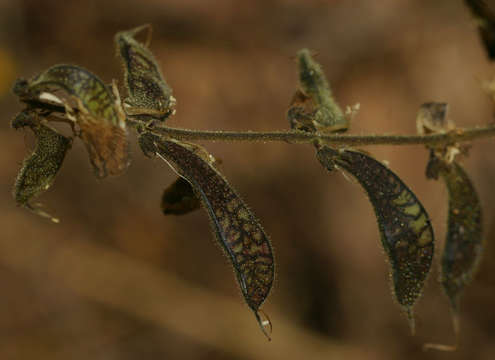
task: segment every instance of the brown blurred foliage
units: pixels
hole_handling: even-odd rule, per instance
[[[114,33],[148,22],[154,27],[152,48],[177,99],[177,115],[169,120],[169,125],[196,129],[261,130],[288,129],[285,112],[298,81],[293,56],[302,46],[315,50],[341,105],[361,103],[361,111],[352,124],[351,133],[415,133],[415,115],[421,102],[442,101],[450,103],[450,117],[461,127],[491,123],[493,105],[481,89],[481,81],[494,76],[472,21],[461,1],[394,0],[372,1],[306,0],[207,1],[193,0],[106,1],[4,0],[0,2],[0,141],[3,150],[0,155],[0,359],[235,359],[368,358],[434,359],[446,356],[455,359],[493,359],[495,355],[495,294],[494,197],[495,165],[493,140],[477,141],[464,163],[478,190],[485,211],[486,253],[477,278],[463,296],[461,348],[455,353],[421,352],[423,342],[454,342],[447,300],[439,288],[437,264],[417,308],[417,337],[410,336],[407,321],[392,298],[375,218],[362,190],[338,174],[328,174],[317,162],[310,147],[284,144],[210,143],[203,144],[222,162],[221,170],[260,218],[275,247],[278,267],[275,288],[264,307],[274,323],[273,342],[267,343],[239,293],[230,266],[214,243],[204,211],[181,217],[164,217],[159,209],[161,192],[175,177],[165,164],[146,159],[134,145],[132,165],[126,175],[99,182],[93,177],[84,147],[76,142],[52,189],[39,200],[62,221],[58,226],[15,206],[10,192],[20,163],[33,144],[30,137],[9,128],[9,120],[22,108],[8,90],[16,76],[29,77],[55,63],[74,63],[92,70],[108,83],[113,77],[122,81],[113,43]],[[378,146],[365,149],[388,163],[415,192],[430,213],[436,232],[438,261],[445,233],[446,191],[441,184],[424,179],[427,152],[419,146]]]

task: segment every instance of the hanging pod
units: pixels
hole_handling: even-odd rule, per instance
[[[128,96],[124,102],[126,111],[128,115],[134,115],[142,119],[157,119],[162,121],[169,117],[173,113],[176,100],[172,95],[172,89],[168,86],[152,53],[148,48],[149,43],[151,39],[151,25],[144,25],[127,31],[123,31],[116,34],[115,41],[118,53],[124,66],[124,75],[126,88],[128,92]],[[144,30],[148,30],[148,36],[146,44],[141,43],[136,40],[135,36]]]
[[[69,99],[63,100],[66,110],[66,115],[78,125],[81,131],[80,135],[89,153],[90,161],[97,177],[103,178],[109,175],[117,175],[125,171],[129,163],[129,153],[125,117],[115,85],[113,87],[113,92],[95,75],[81,67],[70,65],[55,65],[30,80],[19,79],[15,84],[12,91],[22,99],[35,99],[46,93],[51,94],[58,90],[62,90],[69,94]]]
[[[274,280],[274,262],[273,251],[268,237],[257,219],[248,207],[226,180],[213,166],[213,157],[202,148],[196,145],[163,138],[147,133],[142,133],[139,139],[140,146],[145,154],[149,156],[155,154],[168,163],[179,175],[190,183],[196,195],[200,200],[209,217],[212,228],[216,238],[232,264],[245,301],[254,313],[263,331],[268,338],[271,331],[271,324],[268,319],[262,320],[260,307],[268,296]]]
[[[329,170],[340,168],[354,176],[365,190],[372,205],[377,219],[383,247],[389,259],[394,292],[396,299],[408,314],[412,331],[414,334],[414,321],[412,309],[416,300],[421,294],[426,279],[430,269],[434,252],[434,235],[428,214],[413,192],[407,187],[399,177],[385,166],[373,158],[361,152],[349,150],[336,150],[324,145],[318,147],[317,157],[321,164]]]
[[[428,177],[433,179],[442,178],[448,190],[448,212],[446,241],[442,257],[441,276],[441,283],[446,294],[450,301],[456,335],[459,333],[458,315],[460,298],[464,289],[471,281],[476,271],[483,252],[482,229],[482,212],[480,202],[474,186],[464,169],[455,161],[450,164],[437,158],[432,150],[432,155],[428,164]]]
[[[49,219],[54,222],[59,223],[58,219],[53,217],[39,208],[40,207],[32,204],[32,200],[48,189],[53,183],[57,174],[61,167],[66,154],[70,148],[72,143],[71,139],[64,136],[48,126],[40,122],[36,114],[30,111],[22,111],[16,117],[12,122],[12,127],[16,129],[24,127],[28,127],[32,130],[36,137],[36,145],[33,152],[24,160],[20,171],[16,179],[13,191],[14,198],[17,204],[22,206],[41,216]]]

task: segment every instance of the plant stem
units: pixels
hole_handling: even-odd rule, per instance
[[[333,134],[311,133],[299,131],[279,131],[263,132],[245,131],[241,132],[233,131],[221,131],[193,130],[178,128],[173,128],[162,125],[155,125],[147,130],[159,135],[167,135],[173,138],[181,140],[231,141],[266,142],[282,142],[303,144],[306,143],[312,144],[316,142],[320,142],[331,145],[348,145],[352,146],[379,145],[430,145],[434,146],[467,141],[495,136],[495,126],[468,128],[463,129],[459,128],[445,133],[424,135],[353,135]],[[134,126],[143,123],[135,120],[128,119],[128,124]]]

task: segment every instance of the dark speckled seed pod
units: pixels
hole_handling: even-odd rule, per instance
[[[382,244],[390,262],[393,287],[396,299],[408,314],[412,331],[414,332],[414,322],[412,310],[414,303],[420,295],[426,278],[430,269],[434,252],[434,234],[427,212],[411,190],[403,183],[401,179],[385,166],[371,157],[360,152],[348,150],[335,150],[326,146],[322,146],[318,149],[317,158],[325,168],[332,170],[334,166],[344,169],[355,177],[365,190],[373,206],[379,227]]]
[[[28,81],[21,79],[14,84],[13,92],[22,99],[37,99],[42,92],[51,92],[58,89],[63,90],[69,94],[76,104],[77,112],[71,115],[81,129],[81,137],[88,151],[90,159],[97,177],[103,178],[109,175],[117,175],[125,171],[129,163],[129,156],[125,117],[118,98],[96,75],[80,67],[71,65],[55,65]],[[71,107],[66,103],[67,108],[70,113]]]
[[[274,262],[273,251],[269,239],[258,220],[237,193],[228,183],[224,177],[213,167],[211,155],[197,145],[189,144],[170,139],[161,139],[154,135],[145,133],[140,136],[139,141],[144,152],[149,155],[154,153],[163,159],[181,176],[188,181],[207,212],[216,238],[232,263],[239,284],[244,298],[248,305],[253,311],[265,335],[270,338],[265,325],[271,326],[269,320],[263,321],[260,316],[260,308],[270,292],[274,278]]]
[[[37,143],[33,153],[24,160],[22,167],[16,179],[13,193],[16,203],[43,217],[49,218],[54,222],[58,222],[58,219],[54,218],[37,207],[32,205],[31,201],[49,188],[53,183],[67,152],[71,146],[71,139],[65,137],[49,127],[39,122],[35,115],[27,111],[23,111],[12,121],[12,127],[16,129],[23,127],[27,127],[31,128],[37,139]]]
[[[134,115],[144,120],[147,118],[155,119],[163,121],[174,113],[175,99],[172,95],[172,90],[167,84],[153,55],[146,45],[139,42],[134,37],[143,30],[151,31],[151,25],[144,25],[130,30],[117,33],[115,39],[118,54],[122,60],[124,67],[125,84],[128,92],[128,96],[124,101],[128,115]]]

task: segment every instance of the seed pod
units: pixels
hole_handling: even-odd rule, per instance
[[[495,15],[486,4],[484,0],[465,0],[466,5],[470,8],[472,14],[476,21],[481,39],[482,39],[485,49],[490,60],[493,61],[495,60]]]
[[[65,137],[46,125],[42,124],[36,119],[34,114],[27,111],[23,111],[13,120],[12,125],[16,129],[27,126],[31,128],[37,139],[37,144],[32,154],[25,159],[15,182],[13,193],[16,203],[43,217],[49,218],[55,223],[60,221],[30,203],[32,199],[36,197],[46,190],[52,185],[59,170],[62,165],[65,156],[71,145],[71,139]]]
[[[115,86],[114,90],[115,94],[94,74],[80,67],[71,65],[55,65],[29,81],[19,79],[12,90],[23,99],[37,98],[43,92],[51,92],[57,89],[61,89],[67,92],[76,103],[76,111],[72,110],[71,106],[65,101],[67,114],[78,124],[81,130],[81,137],[87,149],[97,177],[103,178],[109,175],[117,175],[122,173],[127,167],[129,163],[129,154],[125,118]]]
[[[269,319],[262,321],[260,315],[260,307],[268,296],[274,280],[274,262],[273,253],[269,238],[265,233],[258,220],[233,188],[229,185],[225,178],[213,167],[210,155],[203,149],[196,145],[183,143],[170,139],[161,139],[156,136],[146,133],[141,135],[140,143],[148,144],[148,152],[152,151],[152,144],[154,144],[154,152],[171,166],[178,174],[189,182],[208,214],[211,221],[212,228],[217,240],[231,261],[244,298],[248,305],[253,311],[265,335],[270,338],[264,326],[270,325]]]
[[[326,146],[321,146],[317,152],[317,158],[324,167],[331,171],[336,166],[345,170],[354,176],[365,190],[374,209],[380,231],[382,244],[390,262],[394,292],[397,300],[408,314],[412,331],[414,332],[414,322],[412,310],[414,303],[421,293],[426,278],[429,272],[434,252],[434,235],[428,214],[414,194],[402,181],[399,177],[381,163],[371,157],[360,152],[348,150],[335,150]]]
[[[348,126],[348,120],[334,99],[329,85],[323,72],[319,64],[314,61],[308,49],[301,49],[297,55],[297,61],[299,69],[299,76],[300,90],[302,94],[311,99],[314,107],[312,114],[312,131],[334,132],[347,130]],[[300,126],[296,123],[291,124],[293,128],[308,127],[308,123],[304,120]],[[301,96],[296,93],[295,99]]]
[[[189,182],[179,176],[176,181],[172,183],[169,187],[165,189],[162,196],[161,205],[162,212],[166,215],[184,215],[200,208],[201,204],[200,200],[195,194]]]
[[[143,118],[147,117],[160,120],[164,120],[174,113],[175,99],[172,95],[172,90],[167,84],[154,57],[148,47],[148,46],[137,41],[135,37],[138,33],[146,29],[151,32],[151,25],[144,25],[133,29],[117,33],[115,37],[115,41],[118,53],[123,61],[125,82],[129,97],[125,99],[126,111],[129,115],[135,115]],[[147,43],[151,40],[149,35]]]
[[[457,316],[459,309],[459,300],[465,286],[470,283],[481,259],[483,249],[482,236],[482,212],[480,202],[473,184],[464,170],[458,163],[454,162],[449,165],[445,164],[440,168],[439,173],[447,186],[449,202],[448,219],[448,228],[445,246],[442,258],[442,269],[441,282],[445,292],[450,301],[454,316]]]

